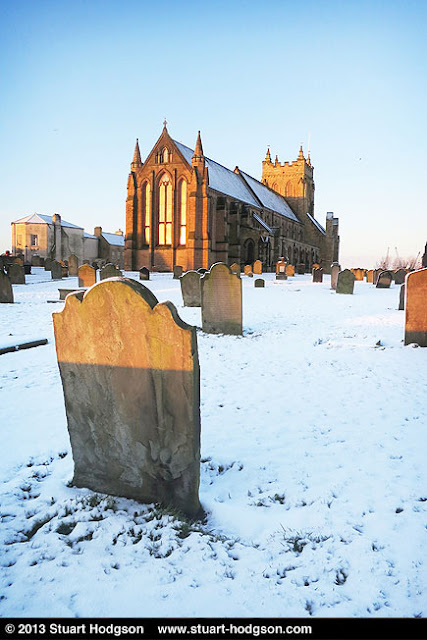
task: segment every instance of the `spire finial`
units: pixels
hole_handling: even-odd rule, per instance
[[[203,150],[202,146],[201,137],[200,131],[198,131],[198,134],[195,148],[194,152],[194,156],[199,157],[199,158],[203,157]]]
[[[167,121],[165,116],[163,123],[164,130],[165,129],[167,129]]]
[[[299,153],[298,158],[299,159],[304,159],[303,148],[302,144],[301,144]]]
[[[265,159],[266,162],[271,162],[270,148],[269,144],[268,146]]]
[[[140,153],[139,144],[138,138],[137,138],[132,162],[131,165],[132,170],[142,165],[141,157]]]

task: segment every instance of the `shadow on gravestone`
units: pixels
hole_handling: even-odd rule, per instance
[[[405,331],[404,344],[407,345],[413,343],[417,344],[422,347],[427,347],[427,268],[423,268],[407,275],[405,282]]]
[[[75,465],[73,483],[77,486],[108,494],[124,496],[144,502],[160,502],[178,509],[192,517],[202,513],[198,495],[200,472],[200,384],[196,329],[182,322],[172,302],[159,303],[151,291],[137,281],[124,278],[100,282],[87,291],[68,295],[62,312],[53,314],[57,356],[63,386],[68,427]]]
[[[235,335],[242,335],[242,283],[240,275],[233,273],[227,265],[223,263],[216,263],[211,268],[201,279],[202,321],[202,329],[204,332],[217,334],[221,333]]]
[[[201,307],[201,275],[196,271],[188,271],[182,276],[180,278],[181,291],[183,299],[184,306],[191,307]]]
[[[0,265],[0,303],[13,303],[14,301],[12,285],[9,277],[4,271],[3,267]]]
[[[336,292],[338,294],[353,294],[354,287],[355,277],[354,273],[348,269],[346,269],[340,272],[339,272],[337,277]]]

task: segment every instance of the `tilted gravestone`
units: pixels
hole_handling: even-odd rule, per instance
[[[0,266],[0,303],[13,303],[14,301],[12,285],[9,277],[4,271],[2,266]]]
[[[182,276],[183,272],[183,267],[179,265],[174,265],[173,268],[173,279],[178,279]]]
[[[336,290],[337,282],[338,275],[341,269],[341,268],[338,262],[334,262],[331,266],[331,289],[332,289]]]
[[[404,344],[407,345],[412,343],[416,343],[420,346],[427,348],[427,268],[423,268],[407,275],[405,282],[405,333]]]
[[[323,269],[321,268],[313,268],[312,273],[312,282],[315,283],[322,283],[323,281]]]
[[[390,287],[392,280],[392,273],[389,271],[382,271],[379,275],[377,279],[376,286],[376,288],[390,288]]]
[[[337,280],[336,293],[343,294],[353,294],[355,278],[355,276],[348,268],[338,273]]]
[[[397,270],[393,273],[393,279],[396,285],[402,285],[405,281],[406,276],[407,274],[407,270],[402,268]]]
[[[404,310],[405,308],[404,304],[405,298],[405,285],[404,283],[400,286],[399,303],[398,310]]]
[[[79,287],[90,287],[96,283],[96,270],[91,266],[87,264],[83,264],[78,270],[78,283]]]
[[[202,330],[208,333],[221,333],[235,335],[242,335],[242,282],[240,276],[232,272],[226,264],[222,263],[216,263],[211,268],[201,279],[202,321]]]
[[[20,266],[19,264],[14,263],[9,266],[8,274],[10,279],[11,284],[25,284],[25,273],[24,266]]]
[[[235,263],[234,263],[230,266],[230,270],[235,273],[239,274],[241,273],[241,269],[239,264]]]
[[[52,279],[55,280],[62,279],[63,275],[63,267],[61,263],[59,261],[53,260],[51,263],[51,269],[50,267],[51,275]]]
[[[100,280],[102,280],[114,277],[120,277],[123,275],[121,271],[117,266],[110,263],[108,263],[103,267],[101,268],[100,273]]]
[[[79,266],[78,261],[79,263],[78,258],[75,254],[71,254],[68,258],[68,268],[69,276],[74,277],[78,276],[78,270]]]
[[[139,279],[142,280],[149,280],[150,278],[150,272],[148,268],[144,266],[139,270]]]
[[[181,290],[184,306],[191,307],[201,307],[201,286],[200,282],[202,275],[195,271],[187,271],[180,279]]]
[[[265,280],[261,278],[256,278],[254,282],[254,287],[257,288],[265,288]]]
[[[74,461],[74,484],[98,492],[122,496],[144,502],[159,502],[180,510],[194,518],[201,510],[198,494],[200,471],[200,385],[196,330],[181,320],[171,302],[160,303],[144,285],[134,280],[121,278],[102,281],[87,291],[68,295],[62,312],[53,314],[56,348],[64,395],[68,427]]]
[[[252,271],[254,275],[261,275],[262,273],[262,262],[259,260],[255,260]]]

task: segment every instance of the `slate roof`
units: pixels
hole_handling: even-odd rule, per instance
[[[35,213],[27,216],[18,220],[14,221],[14,223],[22,223],[43,224],[53,224],[52,217],[47,215]],[[61,225],[64,227],[79,229],[83,229],[83,227],[78,226],[61,219]]]
[[[260,209],[266,208],[296,222],[300,222],[289,206],[284,198],[254,178],[241,171],[237,173],[204,156],[206,165],[209,171],[209,187],[218,192],[232,197],[245,203]],[[174,140],[173,141],[187,162],[191,165],[194,151],[188,147]]]
[[[124,236],[119,234],[110,233],[106,233],[102,232],[102,236],[110,245],[119,246],[124,246],[125,242]]]
[[[307,211],[307,215],[310,220],[322,234],[326,235],[326,232],[323,226],[312,216]]]

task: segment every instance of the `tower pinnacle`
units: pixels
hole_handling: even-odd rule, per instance
[[[138,138],[137,138],[132,162],[131,165],[131,169],[132,171],[142,166],[142,164],[139,146]]]

